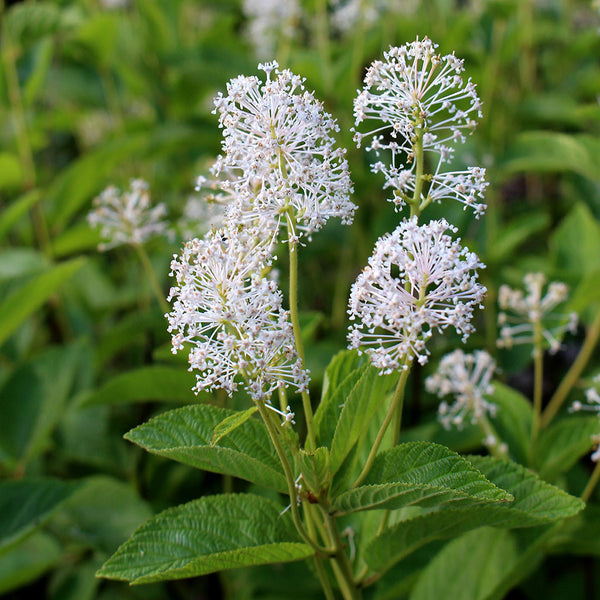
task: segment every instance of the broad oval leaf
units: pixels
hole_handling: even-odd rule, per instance
[[[591,437],[600,433],[600,423],[597,416],[576,416],[561,420],[553,424],[546,430],[542,431],[537,443],[534,454],[537,470],[542,478],[552,479],[559,474],[568,470],[583,456],[590,451],[595,444]]]
[[[5,552],[44,524],[61,505],[67,499],[80,487],[77,483],[67,483],[52,479],[8,481],[0,482],[0,554]]]
[[[162,401],[183,402],[195,402],[199,401],[192,390],[196,377],[185,369],[176,367],[153,365],[154,366],[143,367],[116,376],[81,400],[81,405],[121,404],[132,402]],[[202,394],[200,398],[208,397],[208,394]]]
[[[127,433],[125,438],[154,453],[200,469],[235,476],[283,492],[287,492],[287,486],[283,472],[267,430],[263,423],[257,420],[248,420],[235,429],[216,446],[211,446],[214,428],[225,419],[235,414],[234,411],[207,405],[193,405],[162,414]]]
[[[514,498],[508,493],[491,483],[467,460],[443,446],[427,442],[414,442],[402,444],[379,454],[375,460],[371,470],[363,485],[350,490],[335,498],[333,502],[333,509],[342,513],[383,508],[394,509],[412,505],[427,507],[443,506],[464,507],[490,502],[510,501]]]
[[[256,565],[300,560],[312,556],[313,550],[306,544],[301,542],[287,514],[281,515],[281,508],[271,500],[250,494],[230,494],[205,497],[164,511],[140,527],[126,543],[121,546],[96,575],[108,578],[129,581],[134,584],[192,577],[227,569]]]
[[[531,471],[513,462],[487,457],[470,457],[471,462],[491,481],[514,496],[514,502],[505,505],[501,503],[476,506],[466,509],[444,509],[428,513],[400,522],[385,530],[367,545],[365,556],[368,564],[374,571],[385,571],[411,552],[432,541],[452,538],[482,526],[490,526],[508,528],[533,527],[573,516],[583,508],[584,502],[541,480]]]

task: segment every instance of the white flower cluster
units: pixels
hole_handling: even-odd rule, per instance
[[[236,197],[228,210],[227,221],[233,225],[254,224],[261,219],[265,228],[271,220],[271,229],[277,229],[281,223],[290,229],[289,234],[293,240],[302,230],[309,235],[320,228],[331,217],[339,217],[345,225],[351,223],[356,206],[348,198],[353,190],[344,149],[336,147],[330,132],[339,130],[337,123],[323,108],[323,104],[304,88],[304,80],[287,69],[280,71],[276,62],[258,66],[266,75],[265,83],[256,77],[239,76],[228,83],[226,95],[219,94],[215,102],[224,138],[222,145],[224,154],[217,159],[212,171],[217,177],[225,173],[229,179],[222,182],[223,191]]]
[[[125,244],[140,245],[155,235],[168,234],[169,223],[161,219],[166,215],[166,206],[161,203],[151,208],[149,186],[144,180],[136,179],[130,182],[130,190],[122,193],[114,185],[107,188],[93,201],[94,209],[89,213],[87,220],[91,227],[101,227],[100,235],[105,242],[99,245],[98,249],[104,251]]]
[[[350,326],[349,346],[367,352],[373,364],[385,374],[401,368],[404,360],[411,361],[416,358],[421,365],[427,362],[429,353],[424,345],[435,329],[442,331],[450,325],[466,339],[474,329],[470,322],[475,307],[480,305],[487,289],[477,282],[477,269],[484,267],[475,254],[463,248],[447,234],[446,230],[457,231],[443,219],[419,226],[415,217],[400,224],[394,232],[379,239],[367,266],[352,286],[349,304],[350,319],[359,321]]]
[[[600,387],[600,373],[593,378],[593,386],[589,388],[585,391],[586,402],[574,401],[568,411],[572,412],[589,411],[597,414],[600,420],[600,395],[599,391]],[[595,450],[590,457],[592,461],[596,462],[600,461],[600,434],[592,435],[592,440],[597,446]]]
[[[244,13],[248,20],[247,34],[255,49],[256,55],[260,58],[270,57],[274,55],[277,43],[280,39],[292,39],[296,32],[296,27],[301,15],[301,8],[297,0],[244,0],[242,7]]]
[[[498,323],[500,327],[500,337],[496,344],[501,348],[510,348],[516,344],[533,344],[536,327],[541,327],[541,333],[551,352],[556,352],[560,347],[560,339],[566,331],[575,332],[578,320],[576,312],[567,315],[554,312],[556,307],[568,299],[568,287],[562,282],[549,282],[545,295],[543,291],[546,283],[546,277],[541,273],[527,273],[523,280],[526,292],[522,290],[513,289],[506,285],[501,286],[499,290],[499,304],[502,311],[498,316]]]
[[[497,365],[494,360],[486,351],[476,351],[469,355],[459,349],[443,357],[435,374],[426,379],[425,384],[428,392],[437,394],[441,398],[451,394],[456,399],[451,405],[444,401],[439,404],[438,417],[444,428],[449,429],[453,426],[461,429],[467,421],[474,425],[479,424],[485,416],[495,417],[497,406],[484,398],[493,393],[494,389],[490,382]]]
[[[168,300],[173,301],[173,312],[167,315],[174,353],[184,348],[185,343],[192,345],[189,355],[190,371],[197,370],[195,392],[207,389],[224,388],[230,395],[237,389],[239,377],[244,380],[246,388],[253,399],[267,399],[276,387],[292,385],[303,391],[308,383],[308,373],[302,368],[295,349],[293,333],[287,311],[282,309],[282,296],[275,282],[260,276],[260,272],[271,262],[270,247],[263,242],[256,243],[257,235],[247,231],[243,237],[224,229],[211,232],[205,240],[194,239],[184,246],[181,256],[175,256],[171,264],[171,275],[176,277],[177,285],[171,289]]]
[[[427,38],[399,47],[391,47],[384,55],[385,61],[376,61],[370,66],[364,79],[365,86],[354,102],[355,126],[367,120],[376,121],[376,127],[364,133],[355,130],[355,140],[359,147],[366,136],[372,138],[367,150],[372,151],[379,157],[382,153],[389,158],[372,163],[372,171],[384,173],[385,181],[384,188],[393,188],[392,200],[398,209],[410,202],[418,202],[420,206],[450,198],[457,200],[473,210],[477,219],[485,211],[484,194],[487,185],[484,168],[471,168],[465,171],[443,172],[443,165],[453,158],[455,144],[465,142],[465,131],[471,132],[477,125],[475,117],[481,117],[481,104],[471,79],[464,81],[461,75],[464,70],[463,62],[453,54],[442,56],[436,53],[437,45]],[[423,155],[435,168],[429,173],[422,172]]]

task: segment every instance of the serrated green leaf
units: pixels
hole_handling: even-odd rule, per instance
[[[288,490],[283,472],[267,430],[263,423],[257,420],[248,420],[224,438],[219,446],[211,447],[214,428],[226,418],[236,413],[230,410],[206,405],[195,405],[167,412],[156,417],[127,433],[125,438],[141,446],[152,453],[169,458],[200,469],[235,476],[283,492]]]
[[[314,428],[318,445],[329,447],[332,441],[343,403],[362,373],[361,368],[361,360],[356,351],[344,350],[335,355],[326,369],[323,384],[321,400],[314,416]],[[367,368],[365,364],[363,370]]]
[[[37,533],[6,553],[0,556],[0,594],[19,588],[37,579],[50,569],[59,564],[62,558],[60,545],[50,536],[42,533]]]
[[[334,394],[334,401],[341,400],[343,405],[335,430],[331,445],[330,468],[332,475],[338,470],[354,446],[359,442],[370,425],[372,419],[382,405],[389,391],[398,378],[397,374],[382,376],[376,368],[369,364],[361,370],[361,375],[346,397],[340,397],[338,393]],[[343,383],[338,390],[345,393],[346,387]]]
[[[538,440],[534,453],[536,468],[542,478],[547,479],[553,479],[559,474],[568,470],[583,456],[591,450],[595,443],[592,441],[591,437],[600,433],[600,423],[597,416],[575,416],[555,422],[547,429],[542,431]]]
[[[75,483],[67,483],[52,479],[33,479],[31,480],[8,481],[0,482],[0,553],[4,553],[44,524],[61,505],[67,499],[80,487]]]
[[[513,462],[487,457],[468,457],[476,468],[490,481],[513,495],[515,499],[512,503],[476,506],[465,509],[447,509],[428,513],[400,522],[385,530],[367,545],[365,556],[368,564],[375,571],[385,571],[396,562],[423,545],[433,541],[452,538],[483,526],[490,526],[506,528],[534,527],[573,516],[583,508],[584,502],[541,480],[532,472]]]
[[[210,446],[213,447],[224,437],[247,421],[258,410],[256,406],[254,406],[244,411],[237,411],[233,414],[227,417],[214,428]]]
[[[494,391],[488,399],[497,406],[497,413],[493,420],[493,425],[500,439],[508,445],[509,453],[519,462],[524,463],[528,461],[530,452],[530,437],[533,414],[532,405],[528,399],[516,390],[499,382],[494,381]]]
[[[437,444],[426,442],[414,442],[403,444],[379,454],[375,460],[364,484],[341,494],[332,501],[334,510],[344,513],[362,510],[383,509],[396,509],[411,505],[430,508],[444,506],[457,507],[467,507],[489,502],[512,501],[512,496],[489,482],[470,462],[446,448]]]
[[[329,450],[323,447],[319,447],[313,453],[302,449],[299,451],[298,458],[299,465],[303,481],[309,490],[318,496],[328,488],[330,480],[329,461]]]
[[[311,548],[300,541],[288,515],[281,515],[281,507],[268,499],[248,494],[230,495],[205,497],[164,511],[138,529],[129,541],[122,545],[98,572],[98,576],[129,581],[133,584],[192,577],[227,569],[281,562],[295,561],[310,557],[313,553]]]
[[[85,259],[83,257],[64,262],[52,267],[12,293],[0,305],[0,345],[36,310],[43,304],[84,264]]]
[[[194,395],[192,388],[195,383],[195,376],[182,368],[154,365],[133,370],[117,376],[110,380],[100,388],[81,400],[81,404],[87,406],[112,404],[122,404],[132,402],[162,401],[179,402],[198,402],[209,395],[204,393],[199,397]]]

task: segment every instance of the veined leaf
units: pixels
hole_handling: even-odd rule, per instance
[[[54,266],[15,291],[0,304],[0,345],[36,310],[54,294],[66,280],[70,278],[84,263],[85,259],[80,257]]]
[[[329,464],[329,452],[327,448],[319,447],[313,452],[309,452],[301,449],[298,455],[298,459],[303,481],[312,492],[318,495],[329,486],[330,479]]]
[[[8,481],[0,482],[0,554],[5,552],[34,531],[43,525],[65,500],[71,496],[80,486],[75,483],[66,483],[52,479]]]
[[[226,418],[235,414],[234,411],[207,405],[194,405],[164,413],[127,433],[125,438],[141,446],[152,453],[169,458],[200,469],[235,476],[283,492],[287,492],[287,486],[283,472],[267,430],[263,423],[257,420],[247,420],[225,437],[217,447],[211,445],[214,428]]]
[[[309,546],[301,542],[287,514],[281,515],[281,507],[268,499],[249,494],[230,494],[206,497],[164,511],[146,523],[135,532],[130,540],[120,547],[98,572],[98,576],[129,581],[136,584],[197,576],[221,570],[248,566],[300,560],[311,556],[314,552]]]
[[[247,421],[258,410],[256,406],[254,406],[244,411],[237,411],[233,414],[227,417],[214,428],[212,440],[210,445],[213,447],[224,437]]]
[[[362,369],[360,377],[356,382],[346,397],[339,397],[337,392],[334,396],[334,401],[342,400],[343,406],[336,427],[331,446],[330,468],[332,475],[336,472],[350,452],[369,426],[371,420],[384,401],[388,392],[398,378],[397,374],[382,376],[376,368],[369,364]],[[343,383],[338,390],[342,392],[346,392],[346,387]]]
[[[511,495],[488,481],[470,462],[446,448],[437,444],[426,442],[413,442],[399,445],[378,455],[363,485],[347,491],[333,500],[333,509],[343,513],[374,509],[394,509],[414,505],[431,508],[437,506],[466,507],[486,503],[508,502],[513,500]]]
[[[117,376],[110,380],[100,388],[81,400],[82,405],[119,404],[131,402],[163,401],[186,402],[195,402],[199,401],[192,391],[196,377],[185,369],[158,365],[143,367]],[[199,397],[201,398],[208,396],[207,394]]]
[[[490,526],[506,528],[533,527],[573,516],[583,508],[584,502],[555,487],[540,480],[534,473],[515,463],[489,457],[470,457],[471,462],[491,481],[514,496],[515,501],[505,506],[501,503],[476,506],[466,509],[449,509],[432,512],[403,521],[385,530],[368,544],[365,555],[368,564],[374,571],[385,571],[396,562],[423,545],[436,540],[452,538],[482,526]]]
[[[544,479],[552,479],[557,475],[568,470],[583,456],[590,451],[594,444],[591,437],[600,433],[600,423],[597,416],[574,416],[554,423],[540,434],[535,450],[536,469]]]
[[[314,416],[314,427],[318,445],[329,447],[331,444],[344,401],[366,367],[366,365],[361,366],[361,359],[356,351],[345,350],[335,355],[326,369],[324,379],[321,400]]]

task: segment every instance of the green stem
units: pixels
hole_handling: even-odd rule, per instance
[[[320,57],[320,61],[324,86],[327,93],[331,91],[333,87],[333,82],[331,64],[331,57],[329,41],[329,31],[327,9],[327,0],[318,0],[317,11],[317,24],[316,28],[317,38],[317,44]]]
[[[416,161],[415,184],[415,188],[412,200],[410,204],[410,216],[411,218],[416,215],[418,219],[421,212],[426,206],[426,200],[421,205],[421,197],[423,185],[424,162],[423,141],[423,129],[422,120],[418,119],[416,124],[415,135],[415,142],[413,147],[414,153],[414,160]]]
[[[310,536],[306,531],[301,519],[298,507],[296,485],[291,467],[280,440],[278,431],[272,420],[270,412],[266,407],[262,401],[258,400],[256,403],[257,408],[266,426],[282,466],[286,480],[290,502],[290,508],[293,522],[298,532],[304,541],[319,554],[326,553],[329,551],[320,547]]]
[[[587,502],[591,496],[600,478],[600,461],[595,463],[595,467],[585,488],[580,498],[585,502]]]
[[[571,390],[574,386],[585,368],[600,337],[600,310],[594,321],[588,330],[583,344],[577,357],[549,402],[541,418],[541,428],[547,427],[561,407]]]
[[[144,246],[140,244],[132,244],[144,268],[155,296],[164,314],[170,312],[170,307],[165,298],[163,291],[157,278]]]
[[[305,357],[300,325],[298,307],[298,258],[297,241],[288,238],[290,267],[289,282],[289,292],[290,314],[293,328],[296,350],[301,361],[303,367],[305,367]],[[307,432],[306,447],[309,452],[316,448],[316,444],[313,426],[313,412],[309,394],[307,390],[301,393]],[[295,230],[295,218],[291,211],[288,214],[290,237]]]
[[[533,414],[531,434],[531,440],[532,452],[539,432],[542,406],[543,378],[543,352],[542,345],[543,341],[542,334],[542,323],[538,321],[533,324],[534,328],[534,339],[533,343],[534,347],[533,353],[534,361],[534,380],[533,403]]]
[[[317,574],[327,600],[335,600],[335,598],[331,584],[323,563],[322,558],[318,555],[314,555],[314,563]],[[313,506],[306,502],[306,509],[305,513],[306,517],[306,526],[309,534],[312,539],[318,540],[315,524],[319,527],[323,543],[327,543],[327,537],[322,524],[318,520],[314,518],[313,510]]]
[[[493,438],[498,441],[500,440],[495,429],[486,416],[482,415],[479,419],[478,424],[483,434],[485,439]],[[507,458],[507,453],[502,448],[501,444],[497,443],[492,446],[486,446],[494,457],[499,458]]]
[[[330,540],[335,549],[332,559],[332,567],[336,576],[340,589],[345,600],[360,600],[362,595],[355,583],[350,563],[346,554],[344,544],[341,539],[335,518],[329,514],[327,507],[322,505],[321,507]]]
[[[396,421],[397,426],[395,429],[399,430],[401,421],[401,416],[406,382],[410,371],[409,363],[405,360],[401,374],[393,397],[390,403],[388,410],[382,423],[364,466],[362,470],[352,487],[356,487],[362,483],[368,474],[370,470],[388,427],[395,415]],[[398,431],[394,431],[394,435],[398,436]]]

